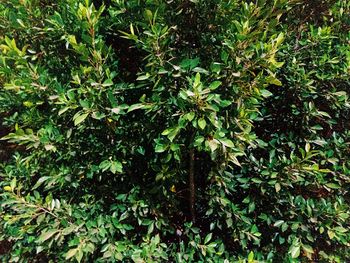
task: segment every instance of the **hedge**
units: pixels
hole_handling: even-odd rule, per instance
[[[2,0],[0,4],[0,190],[0,260],[4,262],[330,262],[348,262],[350,258],[350,130],[350,0],[107,0]]]

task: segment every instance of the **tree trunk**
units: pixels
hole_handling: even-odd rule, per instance
[[[194,168],[194,150],[192,147],[189,152],[189,201],[191,217],[193,223],[194,223],[196,219],[195,206],[195,187]]]

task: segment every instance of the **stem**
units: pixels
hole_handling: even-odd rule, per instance
[[[195,214],[195,187],[194,168],[194,150],[192,147],[189,152],[189,193],[190,191],[189,199],[190,211],[193,224],[194,223],[196,215]]]

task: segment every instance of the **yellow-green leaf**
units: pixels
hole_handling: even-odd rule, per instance
[[[50,230],[46,232],[44,232],[39,236],[38,241],[40,243],[42,243],[49,239],[59,231],[55,229],[56,230]]]
[[[204,118],[202,118],[198,120],[198,126],[202,129],[204,129],[206,125],[206,122]]]
[[[74,125],[79,125],[81,123],[88,117],[89,113],[84,113],[82,114],[77,114],[73,117],[74,121]]]
[[[71,249],[67,252],[66,257],[66,259],[70,259],[71,258],[77,253],[78,249],[76,248],[72,249]]]

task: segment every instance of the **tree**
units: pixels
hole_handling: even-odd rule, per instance
[[[350,54],[348,28],[349,1],[296,1],[286,0],[264,1],[141,1],[137,0],[79,1],[4,0],[0,5],[0,109],[7,150],[13,149],[12,157],[1,161],[0,202],[0,240],[6,240],[11,248],[0,258],[7,261],[28,261],[33,259],[55,262],[115,262],[271,262],[326,261],[343,262],[349,259],[349,201],[347,197],[349,182],[348,133],[349,104],[348,99]]]

